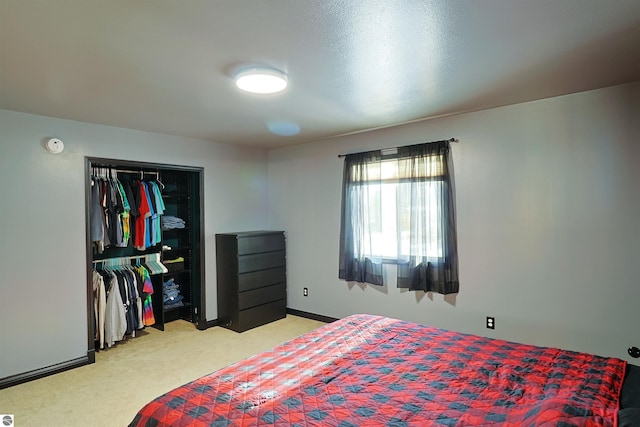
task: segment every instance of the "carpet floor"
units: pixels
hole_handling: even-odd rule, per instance
[[[220,327],[214,327],[202,332],[186,321],[174,321],[165,325],[165,332],[150,328],[138,332],[138,336],[120,343],[110,349],[96,353],[96,363],[5,389],[0,391],[0,414],[14,414],[14,427],[85,426],[126,426],[144,404],[169,390],[235,362],[273,347],[283,342],[319,327],[325,323],[289,315],[286,318],[245,332],[240,334]]]

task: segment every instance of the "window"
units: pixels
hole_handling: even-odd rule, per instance
[[[428,159],[433,165],[427,168],[430,176],[419,176],[423,181],[426,199],[424,203],[411,204],[412,179],[401,172],[407,170],[407,159],[392,158],[364,165],[369,169],[368,174],[373,182],[365,181],[358,184],[368,188],[360,192],[352,192],[352,208],[357,210],[358,198],[365,197],[369,199],[362,205],[365,210],[363,215],[364,227],[372,230],[371,234],[365,234],[361,251],[365,256],[381,258],[396,261],[399,253],[403,259],[412,252],[423,257],[438,258],[443,257],[442,236],[437,233],[438,224],[442,222],[443,209],[437,196],[442,190],[442,170],[439,157]],[[419,246],[414,240],[413,247],[410,237],[410,225],[412,209],[425,220],[426,246]],[[379,205],[380,211],[374,208]]]
[[[395,154],[385,155],[380,151],[361,153],[346,156],[343,180],[343,188],[339,277],[351,281],[382,284],[382,261],[395,261],[398,265],[398,286],[414,290],[435,291],[442,293],[452,293],[458,290],[454,199],[453,190],[452,163],[449,154],[449,142],[440,142],[399,148]]]

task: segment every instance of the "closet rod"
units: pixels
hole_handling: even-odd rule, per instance
[[[112,170],[113,170],[117,173],[121,172],[122,173],[150,174],[155,174],[157,178],[158,176],[159,178],[159,172],[157,171],[150,171],[152,172],[138,170],[138,171],[131,170],[117,169],[113,168]]]
[[[111,171],[116,173],[125,173],[140,174],[141,176],[146,175],[155,175],[157,180],[159,177],[159,171],[154,171],[132,170],[120,169],[116,168],[107,166],[100,166],[92,165],[92,171],[98,171],[103,170],[106,174],[106,171]]]
[[[144,254],[146,255],[141,255],[125,257],[118,257],[106,258],[92,261],[93,265],[94,264],[106,261],[115,260],[130,260],[128,261],[135,260],[139,260],[145,258],[150,255],[155,255],[153,254]]]

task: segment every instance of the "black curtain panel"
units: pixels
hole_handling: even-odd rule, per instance
[[[378,285],[383,285],[382,268],[382,259],[380,254],[375,255],[374,241],[373,236],[382,234],[381,221],[371,221],[370,218],[381,218],[381,209],[380,188],[381,184],[380,167],[382,156],[380,151],[365,152],[345,156],[343,175],[343,184],[341,226],[339,257],[339,278],[348,281]]]
[[[398,235],[402,237],[403,248],[398,252],[397,285],[401,288],[446,294],[457,293],[459,289],[455,202],[453,164],[450,153],[450,145],[448,141],[404,147],[398,150],[401,181],[398,190],[399,194],[398,199],[402,201],[398,206]]]

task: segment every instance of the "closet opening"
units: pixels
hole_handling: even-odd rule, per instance
[[[148,327],[164,330],[166,323],[180,319],[193,323],[199,329],[207,329],[205,305],[203,205],[203,168],[133,161],[87,157],[85,168],[88,354],[90,363],[95,363],[95,351],[110,348],[125,339],[134,339],[136,332]]]

